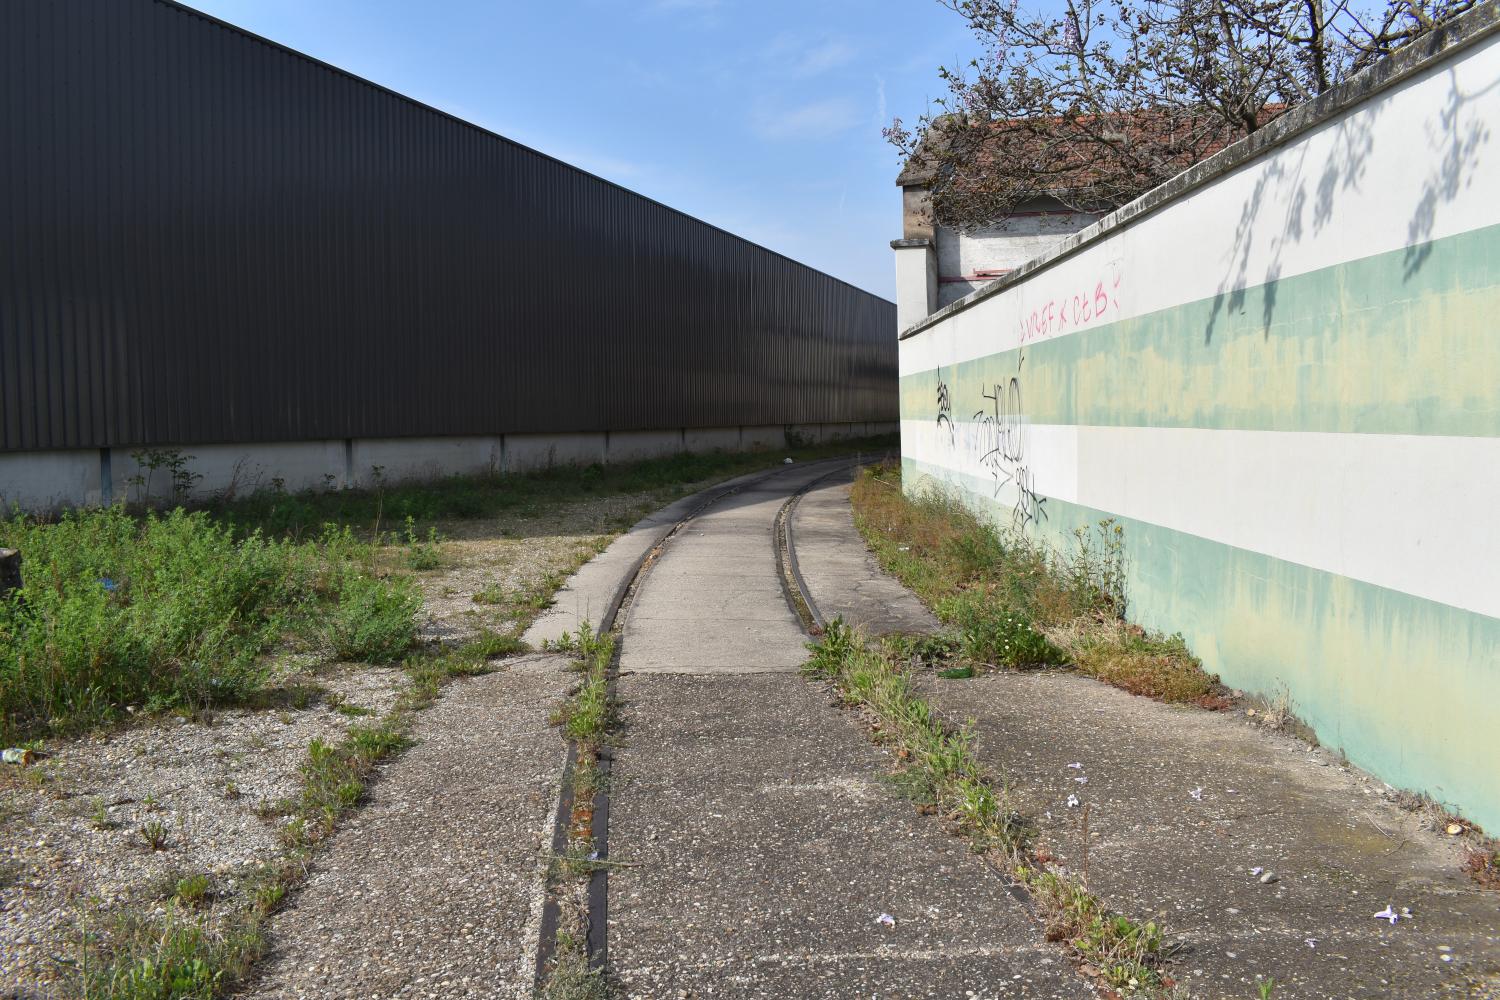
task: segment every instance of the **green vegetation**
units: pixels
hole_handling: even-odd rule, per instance
[[[584,892],[587,878],[594,872],[613,863],[598,856],[592,825],[596,798],[604,778],[599,766],[599,751],[614,720],[614,708],[609,695],[608,674],[615,650],[615,634],[596,634],[587,621],[582,623],[576,635],[566,633],[548,648],[575,655],[574,667],[582,674],[582,680],[553,714],[553,720],[576,746],[575,761],[565,776],[573,794],[564,852],[554,857],[549,875],[550,891],[557,896],[561,911],[553,960],[539,995],[557,1000],[589,1000],[607,995],[605,976],[598,970],[591,969],[587,949]]]
[[[583,622],[576,637],[567,633],[552,647],[558,650],[574,652],[577,656],[576,667],[584,676],[582,683],[555,713],[554,719],[570,739],[593,748],[603,736],[612,719],[612,707],[608,696],[607,673],[615,645],[615,637],[611,634],[595,635],[588,622]]]
[[[973,753],[971,732],[945,724],[928,702],[914,693],[910,670],[912,640],[896,637],[872,647],[842,620],[835,619],[811,649],[807,674],[830,682],[846,705],[859,708],[870,723],[875,740],[893,746],[903,767],[888,780],[898,793],[917,804],[919,810],[939,814],[1030,892],[1046,922],[1049,940],[1066,941],[1112,988],[1149,995],[1165,985],[1158,968],[1164,953],[1164,931],[1154,922],[1139,923],[1110,911],[1079,879],[1051,870],[1031,850],[1034,825],[1012,808],[1006,786],[988,775]]]
[[[852,489],[856,524],[885,568],[914,590],[956,634],[956,655],[973,665],[1019,668],[1071,665],[1084,673],[1136,693],[1163,700],[1221,707],[1217,677],[1205,673],[1180,636],[1154,634],[1124,621],[1126,561],[1123,530],[1111,521],[1075,532],[1072,550],[1058,553],[1019,533],[999,533],[956,499],[937,491],[911,499],[902,493],[899,468],[889,465],[869,468]]]
[[[600,970],[590,968],[586,952],[586,943],[577,935],[559,930],[556,952],[557,958],[539,995],[544,1000],[605,1000],[609,993],[605,976]]]
[[[420,599],[408,582],[371,577],[365,568],[370,552],[346,530],[328,528],[307,544],[268,539],[257,532],[239,538],[203,513],[174,512],[135,517],[119,507],[68,513],[54,523],[19,516],[0,523],[0,545],[23,551],[27,587],[0,605],[0,739],[8,744],[46,734],[67,733],[119,720],[127,707],[196,710],[245,700],[267,681],[264,654],[278,647],[313,648],[326,641],[340,657],[390,660],[411,645]]]
[[[1005,789],[993,783],[981,770],[971,751],[972,733],[945,725],[927,702],[913,692],[910,673],[892,645],[869,649],[860,636],[840,619],[833,620],[816,643],[809,646],[812,656],[804,668],[807,675],[831,681],[846,704],[863,708],[879,720],[876,739],[896,746],[898,757],[906,763],[899,784],[904,797],[934,804],[940,812],[952,818],[979,846],[1014,853],[1026,848],[1032,832],[1008,803]]]

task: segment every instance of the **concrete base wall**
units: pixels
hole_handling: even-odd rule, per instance
[[[500,472],[505,440],[497,435],[476,437],[414,438],[353,440],[350,445],[352,485],[363,487],[373,486],[377,478],[390,482],[430,479],[457,473]]]
[[[658,457],[679,453],[684,450],[684,433],[680,430],[648,431],[612,432],[608,435],[607,462],[626,462]]]
[[[540,434],[506,435],[504,472],[521,472],[563,465],[587,465],[605,462],[608,458],[605,432],[573,434]]]
[[[202,500],[225,495],[241,496],[261,490],[282,489],[291,492],[319,488],[369,487],[379,478],[387,482],[434,479],[457,474],[521,472],[554,466],[632,462],[684,452],[785,449],[789,433],[810,444],[896,431],[897,422],[883,423],[816,424],[560,434],[517,434],[443,438],[364,439],[224,445],[192,445],[179,447],[183,471],[193,477],[187,499]],[[135,457],[139,449],[116,448],[42,452],[0,453],[0,512],[14,508],[38,512],[124,500],[170,501],[174,495],[172,474],[166,466],[152,471]],[[163,456],[174,449],[156,449]]]
[[[47,510],[66,505],[95,504],[101,502],[100,477],[100,459],[98,450],[0,454],[0,516],[17,507],[26,510]]]
[[[686,429],[684,433],[684,451],[697,453],[719,451],[736,451],[740,449],[740,428]]]
[[[741,445],[741,450],[765,450],[787,447],[787,428],[783,425],[767,425],[763,426],[746,426],[740,429]],[[798,433],[803,433],[809,428],[818,425],[797,425],[796,429]]]
[[[243,495],[277,487],[293,492],[320,487],[342,487],[350,484],[345,441],[325,441],[230,445],[197,445],[180,447],[185,473],[201,477],[195,480],[188,496]],[[135,456],[148,457],[139,449],[117,448],[108,450],[108,467],[99,452],[88,451],[92,464],[90,475],[95,492],[107,476],[109,492],[80,502],[89,503],[114,500],[169,500],[174,496],[171,472],[163,466],[153,471]],[[80,501],[69,497],[63,504],[76,506]],[[156,449],[162,455],[171,449]]]

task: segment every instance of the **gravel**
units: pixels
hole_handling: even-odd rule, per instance
[[[0,814],[5,832],[0,857],[7,885],[0,895],[0,993],[60,981],[64,971],[57,960],[75,956],[79,928],[107,925],[116,913],[159,906],[169,884],[188,874],[208,874],[224,882],[278,855],[274,816],[263,820],[257,810],[299,790],[298,770],[311,739],[338,740],[356,720],[320,701],[303,709],[222,712],[209,723],[157,716],[123,732],[50,744],[46,758],[26,770],[10,766],[0,773]],[[393,704],[399,670],[342,667],[318,678],[319,682],[352,703],[380,713]],[[168,830],[165,850],[147,848],[139,831],[153,821]]]

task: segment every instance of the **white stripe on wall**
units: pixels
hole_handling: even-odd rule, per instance
[[[1023,425],[1006,449],[1021,461],[1001,461],[999,478],[980,459],[995,443],[978,424],[960,422],[950,434],[930,420],[902,421],[904,455],[958,473],[966,484],[1011,507],[1017,504],[1016,466],[1025,465],[1035,492],[1493,617],[1500,617],[1500,571],[1491,556],[1500,549],[1500,438],[1063,425]]]

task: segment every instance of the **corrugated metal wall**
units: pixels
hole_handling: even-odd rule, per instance
[[[11,449],[893,420],[897,417],[895,305],[633,193],[279,46],[163,0],[5,0],[0,9],[0,448]]]

